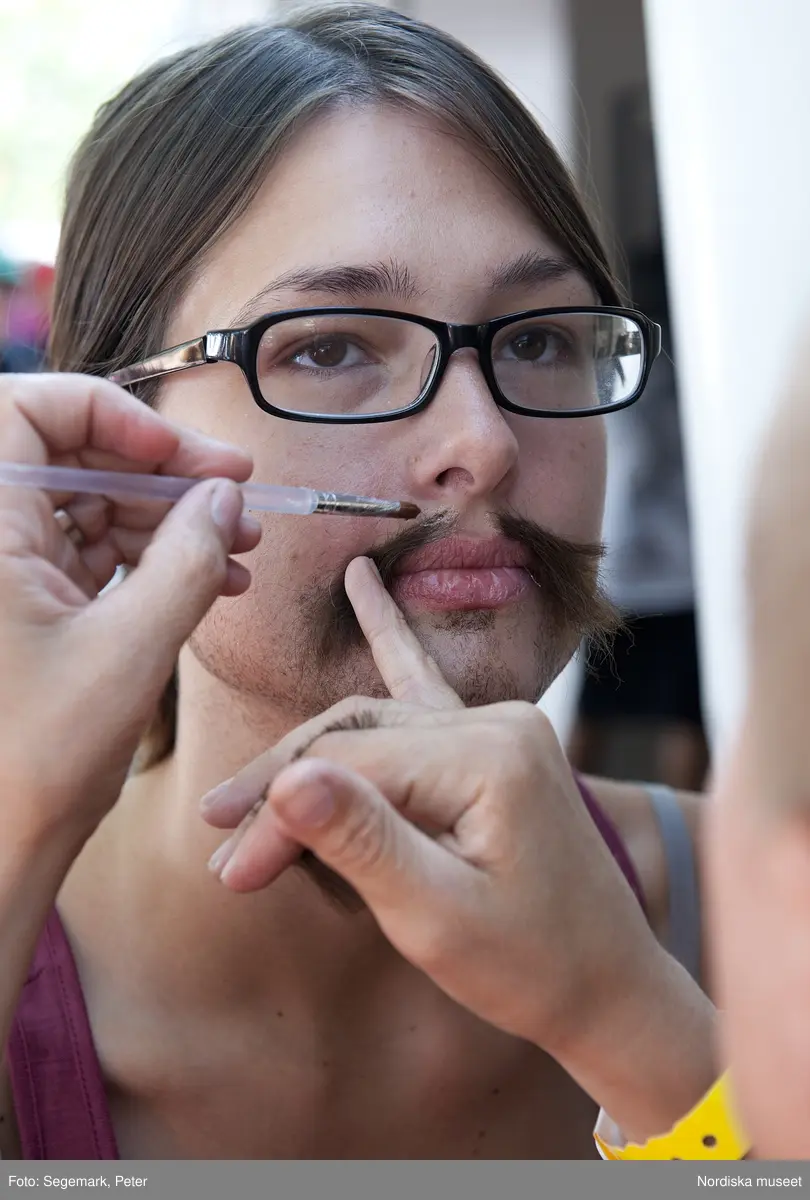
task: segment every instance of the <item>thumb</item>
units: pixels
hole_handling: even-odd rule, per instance
[[[323,863],[333,869],[360,894],[382,924],[390,911],[424,904],[449,853],[404,819],[368,780],[346,768],[325,760],[305,759],[290,765],[277,776],[267,794],[267,804],[277,825],[288,836],[313,851]],[[241,842],[222,875],[225,884],[243,872],[261,836],[257,822]]]
[[[243,506],[242,490],[229,479],[204,480],[183,496],[162,521],[136,567],[125,580],[84,611],[96,630],[100,621],[105,628],[120,635],[120,643],[126,652],[128,664],[143,661],[154,673],[169,672],[181,648],[225,586],[228,574],[228,556],[235,539]]]

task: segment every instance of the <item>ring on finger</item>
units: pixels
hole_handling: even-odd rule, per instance
[[[73,544],[79,550],[84,544],[86,539],[84,534],[71,514],[65,509],[57,509],[54,513],[55,520],[64,534]]]

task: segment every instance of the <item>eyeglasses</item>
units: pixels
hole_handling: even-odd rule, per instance
[[[375,309],[328,307],[274,313],[240,329],[216,330],[112,373],[111,380],[123,386],[213,362],[232,362],[241,368],[256,403],[268,414],[296,421],[355,424],[398,420],[423,410],[435,396],[453,353],[467,347],[477,351],[483,376],[498,406],[510,412],[531,417],[562,418],[593,415],[625,408],[640,397],[661,347],[661,328],[636,310],[608,307],[541,309],[519,312],[477,325],[451,324],[409,314]]]

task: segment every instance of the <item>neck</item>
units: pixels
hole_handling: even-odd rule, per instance
[[[111,957],[122,972],[137,971],[140,981],[161,994],[163,1002],[194,1007],[274,1006],[274,1011],[295,1013],[303,1021],[366,1010],[380,987],[412,971],[387,944],[369,913],[347,914],[328,901],[313,882],[294,867],[264,891],[250,895],[232,895],[205,869],[209,856],[228,834],[208,827],[198,813],[201,796],[269,748],[310,714],[282,713],[265,700],[237,697],[188,658],[182,665],[176,748],[172,757],[129,782],[121,800],[88,845],[62,897],[62,910],[83,941],[107,939],[99,955],[109,971]],[[110,896],[119,907],[110,914]],[[103,929],[98,913],[106,914]]]

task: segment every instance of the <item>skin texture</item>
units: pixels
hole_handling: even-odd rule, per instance
[[[237,896],[204,868],[223,835],[200,820],[199,799],[306,720],[353,693],[382,697],[408,687],[414,672],[394,657],[383,670],[369,648],[357,647],[339,660],[319,657],[316,613],[348,563],[391,536],[390,526],[361,520],[264,518],[260,547],[240,557],[254,575],[249,593],[215,603],[180,656],[179,738],[173,758],[127,783],[117,804],[83,848],[60,894],[106,1079],[122,1157],[495,1157],[593,1157],[594,1103],[540,1046],[553,1021],[496,1029],[449,996],[382,935],[371,913],[337,910],[301,871],[284,871],[268,889]],[[488,169],[454,139],[398,114],[353,111],[316,123],[292,145],[241,222],[213,249],[166,334],[167,345],[232,324],[235,313],[280,272],[314,264],[403,260],[421,293],[408,300],[379,295],[366,302],[470,323],[522,308],[593,303],[591,288],[577,275],[545,287],[492,293],[485,276],[509,259],[556,249]],[[170,421],[230,440],[254,456],[254,478],[413,500],[426,512],[451,510],[463,534],[491,536],[492,513],[508,506],[559,536],[581,543],[598,540],[604,487],[604,432],[601,421],[534,421],[498,411],[471,356],[456,355],[434,403],[420,416],[374,428],[332,429],[274,420],[257,409],[237,368],[214,364],[169,379],[159,409]],[[569,893],[577,921],[619,914],[612,932],[638,986],[636,1008],[612,1005],[606,1045],[633,1045],[620,1064],[624,1081],[641,1065],[673,1118],[711,1082],[710,1016],[698,991],[650,949],[648,972],[630,949],[647,934],[622,880],[589,826],[580,854],[595,853],[598,870],[566,865],[565,848],[584,818],[558,745],[536,784],[543,828],[558,830],[557,887]],[[432,685],[462,701],[532,701],[571,654],[576,640],[548,624],[542,593],[531,593],[485,620],[404,609],[408,633],[436,665]],[[592,994],[576,985],[576,934],[555,944],[565,961],[544,971],[545,1011],[557,1011],[562,996]],[[258,311],[337,301],[335,296],[286,293],[263,299]],[[642,799],[621,824],[631,844],[643,845],[649,815]],[[581,1041],[588,1068],[574,1072],[594,1092],[598,1021]],[[671,1028],[685,1031],[679,1049],[677,1072],[666,1057]],[[435,708],[420,674],[411,700]],[[649,861],[639,860],[643,879],[658,896]],[[613,1061],[601,1064],[614,1085],[619,1078]],[[673,1018],[666,996],[678,993],[678,1013]]]
[[[725,1052],[733,1064],[741,1114],[759,1158],[810,1158],[810,808],[808,788],[810,769],[806,723],[810,628],[807,615],[810,557],[806,532],[810,515],[810,478],[806,469],[810,447],[810,335],[806,337],[794,377],[766,439],[753,493],[748,538],[749,614],[749,693],[740,729],[718,779],[715,801],[710,807],[708,866],[713,955],[718,996],[725,1013]]]

